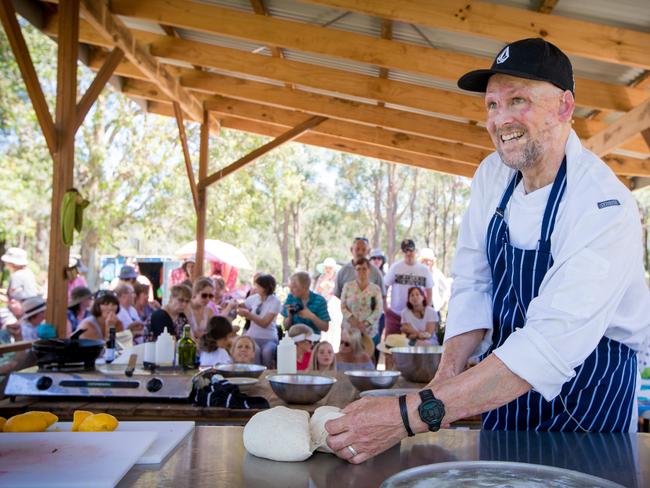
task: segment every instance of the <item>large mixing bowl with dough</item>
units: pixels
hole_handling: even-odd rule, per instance
[[[222,364],[215,366],[217,372],[225,377],[243,377],[258,378],[266,369],[266,367],[262,365],[241,363],[235,363],[233,364]]]
[[[301,404],[313,404],[324,398],[329,392],[336,379],[325,376],[321,376],[305,374],[286,374],[282,375],[273,375],[267,377],[272,389],[276,395],[286,403]]]
[[[400,371],[359,370],[345,371],[345,374],[357,390],[362,391],[377,389],[383,389],[390,388],[395,385],[400,375]]]
[[[391,348],[390,352],[393,358],[395,366],[402,374],[406,380],[418,383],[427,383],[433,379],[439,365],[443,350],[443,346],[416,346],[412,347],[401,347]]]

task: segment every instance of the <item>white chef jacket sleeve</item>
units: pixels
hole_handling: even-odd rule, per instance
[[[478,329],[486,329],[483,340],[472,356],[477,356],[487,351],[491,344],[492,328],[492,283],[491,272],[486,254],[486,235],[488,220],[487,215],[495,210],[486,199],[482,175],[486,164],[482,164],[472,182],[470,203],[461,223],[452,271],[453,282],[445,331],[445,342],[454,337]]]
[[[512,372],[524,379],[549,402],[559,394],[563,384],[575,376],[575,370],[593,352],[604,335],[623,297],[634,266],[641,266],[641,233],[638,210],[631,196],[624,204],[586,212],[579,217],[558,247],[554,264],[548,271],[540,287],[538,296],[530,302],[525,326],[517,330],[494,352]]]

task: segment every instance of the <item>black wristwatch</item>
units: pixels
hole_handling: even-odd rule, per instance
[[[445,415],[445,410],[443,402],[435,397],[431,389],[418,392],[422,401],[422,402],[418,408],[419,415],[422,421],[428,426],[428,431],[435,432],[440,429],[441,422]]]

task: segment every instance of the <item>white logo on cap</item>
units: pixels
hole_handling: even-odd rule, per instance
[[[497,58],[496,61],[497,64],[501,64],[506,61],[509,57],[509,46],[506,46],[505,48],[500,54]]]

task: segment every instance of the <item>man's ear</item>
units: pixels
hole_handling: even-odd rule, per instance
[[[575,108],[575,99],[573,94],[570,90],[565,90],[561,96],[560,101],[558,112],[559,117],[562,122],[567,122],[572,119]]]

